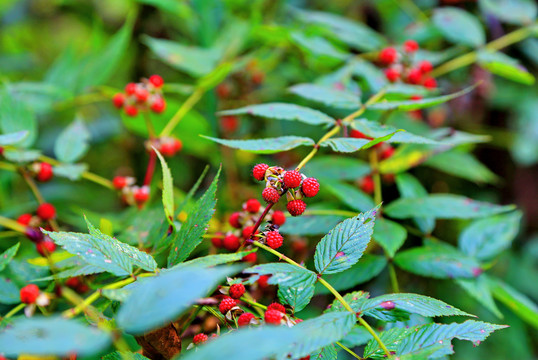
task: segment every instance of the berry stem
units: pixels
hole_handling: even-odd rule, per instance
[[[273,254],[279,258],[281,260],[283,260],[290,264],[300,267],[302,267],[302,266],[290,258],[283,254],[261,243],[257,241],[253,241],[253,243],[252,244],[269,252]]]
[[[148,112],[144,112],[144,118],[146,126],[148,133],[149,139],[153,140],[155,137],[156,132],[155,131],[154,127],[151,121],[151,118]]]
[[[158,137],[169,136],[178,124],[182,119],[194,106],[202,97],[206,90],[203,88],[199,87],[191,94],[181,106],[164,128]]]
[[[340,342],[336,342],[337,345],[347,352],[352,356],[356,358],[356,359],[363,360],[360,356],[356,354],[350,349],[341,343]]]
[[[372,336],[383,350],[388,358],[392,358],[392,355],[386,346],[373,329],[362,317],[358,317],[358,320],[360,324],[366,328],[366,329]]]
[[[143,185],[148,186],[151,184],[154,173],[156,163],[156,159],[157,157],[156,152],[152,149],[150,153],[144,181]]]
[[[15,307],[8,312],[5,316],[0,318],[0,323],[10,318],[15,315],[27,305],[25,303],[21,303]]]
[[[275,203],[269,203],[266,207],[263,212],[258,219],[253,227],[251,234],[250,234],[248,239],[252,239],[252,236],[257,233],[256,232],[259,228],[265,217],[274,204]],[[244,241],[237,251],[241,251],[247,243],[248,242]]]
[[[81,176],[87,180],[91,181],[109,189],[116,191],[116,190],[113,185],[112,181],[95,174],[88,171],[84,171]],[[39,161],[46,162],[52,165],[60,165],[61,163],[55,159],[42,155],[39,157]]]
[[[23,234],[26,232],[26,228],[24,225],[20,224],[16,221],[6,217],[0,216],[0,226],[4,227]]]
[[[15,172],[17,171],[17,167],[14,165],[6,162],[0,161],[0,169],[8,170],[9,171]]]
[[[391,283],[393,293],[398,293],[400,292],[399,285],[397,277],[395,268],[392,262],[389,262],[389,272]]]
[[[374,200],[375,204],[382,204],[382,194],[381,181],[379,171],[378,161],[378,157],[377,153],[375,149],[371,149],[369,154],[370,166],[372,170],[372,175],[374,182]]]

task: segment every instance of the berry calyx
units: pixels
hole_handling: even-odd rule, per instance
[[[20,290],[20,298],[21,302],[27,304],[31,304],[35,303],[38,297],[39,297],[40,291],[37,285],[33,284],[29,284],[24,287]]]
[[[245,203],[244,208],[245,210],[251,213],[257,213],[260,209],[261,205],[259,201],[256,199],[250,199]]]
[[[46,257],[46,256],[51,254],[55,251],[56,247],[55,243],[53,241],[49,240],[46,240],[36,243],[36,249],[41,256]]]
[[[153,112],[158,113],[162,113],[166,108],[166,103],[164,99],[162,97],[158,96],[159,97],[155,97],[150,107]]]
[[[206,342],[208,340],[208,336],[202,333],[195,335],[193,339],[193,343],[196,345]]]
[[[53,176],[53,170],[52,165],[49,164],[45,162],[41,162],[40,164],[39,162],[39,170],[36,177],[38,181],[43,182],[49,181]]]
[[[217,233],[215,234],[216,236],[212,238],[211,237],[211,241],[214,247],[219,248],[223,247],[223,234],[221,233]]]
[[[316,196],[319,191],[320,186],[316,178],[308,178],[303,181],[303,183],[301,189],[303,193],[306,197],[312,197]]]
[[[290,188],[295,188],[301,185],[302,177],[301,173],[295,170],[290,170],[292,171],[287,171],[284,173],[283,180],[285,187]]]
[[[148,80],[154,87],[159,88],[163,86],[164,82],[163,78],[161,76],[157,75],[151,75]]]
[[[397,70],[393,68],[389,68],[384,71],[385,75],[385,76],[389,82],[396,82],[400,77],[400,72]]]
[[[229,221],[230,225],[235,228],[241,228],[241,224],[239,222],[240,217],[240,213],[239,212],[235,212],[231,214],[228,221]]]
[[[240,283],[236,284],[234,284],[230,286],[229,291],[229,296],[234,299],[239,299],[244,294],[246,290],[244,285]]]
[[[284,314],[286,313],[286,309],[285,308],[282,304],[276,302],[271,304],[266,308],[269,310],[276,310]]]
[[[112,101],[114,106],[119,109],[120,108],[124,105],[125,99],[125,95],[122,93],[118,93],[113,96]]]
[[[403,45],[403,48],[406,53],[411,53],[416,52],[419,48],[419,44],[414,40],[406,40]]]
[[[280,325],[282,319],[284,315],[283,313],[277,310],[272,310],[274,309],[269,310],[269,309],[265,312],[264,319],[267,324],[278,325]]]
[[[424,60],[425,61],[421,61],[418,66],[419,69],[422,74],[426,74],[432,71],[433,70],[433,66],[431,63],[431,62]]]
[[[260,181],[264,180],[266,171],[269,167],[267,164],[261,163],[254,166],[253,171],[253,176],[256,180]]]
[[[280,198],[280,195],[276,189],[272,187],[268,187],[263,190],[262,195],[263,199],[268,203],[277,203]]]
[[[113,185],[115,189],[120,190],[129,184],[127,183],[129,183],[127,178],[122,176],[115,176],[113,179]]]
[[[225,314],[230,310],[237,305],[237,304],[236,300],[235,300],[230,297],[226,297],[220,302],[219,307],[219,311],[223,314]]]
[[[129,105],[127,105],[124,107],[124,111],[127,116],[133,117],[137,116],[138,112],[138,110],[135,106]]]
[[[56,211],[54,206],[52,204],[48,203],[43,203],[38,207],[36,212],[39,217],[43,220],[49,220],[53,219],[56,215]]]
[[[371,176],[364,176],[366,177],[362,178],[359,184],[361,190],[366,193],[369,194],[373,193],[375,185],[374,186],[374,182]]]
[[[281,226],[286,222],[286,217],[283,211],[274,211],[272,215],[271,220],[274,225]]]
[[[247,326],[250,324],[251,320],[255,318],[255,317],[252,313],[248,313],[246,312],[242,314],[241,314],[237,320],[237,322],[238,326],[242,327],[243,326]]]
[[[266,241],[269,247],[273,248],[271,249],[276,249],[283,245],[283,238],[281,234],[277,231],[271,231],[266,234]]]
[[[32,219],[32,215],[27,213],[21,215],[17,218],[17,222],[22,225],[29,225]]]
[[[306,203],[302,200],[291,200],[287,205],[287,209],[291,216],[298,216],[305,212],[306,207]]]
[[[384,64],[389,65],[393,63],[397,60],[398,56],[398,53],[396,49],[392,47],[387,47],[380,51],[379,55],[378,56],[379,61]]]
[[[225,249],[232,251],[236,251],[239,248],[240,244],[240,239],[236,236],[232,234],[229,234],[224,238],[222,243]]]

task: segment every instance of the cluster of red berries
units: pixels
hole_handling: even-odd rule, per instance
[[[116,176],[113,180],[113,185],[115,189],[121,191],[122,198],[125,203],[132,205],[136,205],[140,207],[149,199],[150,191],[149,186],[145,185],[140,187],[135,185],[135,179],[132,177]]]
[[[144,78],[140,83],[128,83],[124,89],[124,93],[118,93],[114,95],[112,100],[115,107],[119,109],[123,108],[125,114],[132,117],[137,116],[139,111],[148,111],[148,109],[156,113],[162,113],[166,107],[166,103],[162,95],[161,89],[164,84],[164,80],[158,75],[151,75],[148,80]]]
[[[387,79],[391,82],[395,82],[399,80],[414,85],[421,85],[432,90],[437,87],[437,82],[430,74],[433,69],[433,65],[428,61],[424,60],[417,63],[413,61],[413,56],[419,48],[418,42],[411,40],[406,40],[403,45],[401,54],[395,47],[387,47],[380,51],[378,57],[378,61],[383,65],[387,67],[384,72]]]
[[[145,145],[147,152],[152,152],[155,147],[163,156],[167,157],[171,157],[181,150],[183,146],[181,140],[171,137],[161,137],[159,138],[151,139],[146,141]]]
[[[84,282],[82,277],[71,277],[73,278],[68,278],[65,282],[65,286],[66,286],[72,289],[76,292],[80,294],[86,293],[86,292],[90,290],[89,286]]]
[[[224,116],[220,117],[220,125],[224,133],[231,133],[235,132],[238,128],[240,123],[240,121],[238,117],[234,115],[226,115],[228,116]]]
[[[49,255],[55,251],[56,247],[55,243],[48,236],[44,236],[39,228],[42,223],[54,219],[56,216],[56,209],[51,203],[43,203],[37,208],[36,212],[37,216],[27,213],[21,215],[17,218],[17,222],[22,225],[26,226],[26,236],[36,244],[36,249],[41,256],[45,256]],[[45,228],[50,229],[47,225]]]
[[[288,202],[286,207],[291,216],[298,216],[304,213],[307,204],[302,200],[305,197],[313,197],[317,195],[320,187],[316,178],[308,178],[296,170],[291,170],[285,171],[283,168],[275,166],[271,167],[269,165],[261,163],[256,165],[253,169],[253,176],[257,181],[266,181],[266,186],[261,195],[267,203],[277,203],[281,197],[285,194]]]
[[[38,181],[42,182],[46,182],[52,179],[52,178],[54,174],[52,165],[48,163],[44,162],[36,162],[32,164],[31,164],[29,168],[32,173]]]

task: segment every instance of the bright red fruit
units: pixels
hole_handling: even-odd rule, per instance
[[[407,82],[411,84],[416,84],[414,85],[420,84],[422,77],[422,72],[418,69],[411,69],[407,75]]]
[[[229,221],[230,225],[234,227],[235,228],[240,228],[242,227],[240,223],[239,222],[240,214],[239,212],[235,212],[231,214],[228,221]]]
[[[312,197],[316,196],[319,191],[320,187],[319,183],[318,183],[317,179],[313,178],[308,178],[304,180],[301,188],[303,193],[306,197]]]
[[[231,251],[235,251],[239,248],[240,244],[240,239],[236,236],[232,234],[228,234],[223,240],[223,245],[226,249]]]
[[[286,309],[285,308],[282,304],[276,302],[271,304],[267,307],[267,310],[276,310],[284,314],[286,313]]]
[[[419,44],[414,40],[406,40],[403,45],[403,48],[405,52],[410,53],[416,52],[419,48]]]
[[[423,82],[423,86],[429,89],[434,89],[437,87],[437,83],[435,79],[431,77],[427,77]]]
[[[291,216],[298,216],[302,214],[305,211],[306,207],[306,203],[302,200],[291,200],[287,205],[287,209]]]
[[[149,92],[146,89],[139,86],[136,89],[135,94],[137,101],[143,103],[141,102],[145,102],[148,98],[149,96]]]
[[[193,339],[193,343],[196,345],[206,342],[208,340],[208,336],[202,333],[195,335]]]
[[[350,133],[350,137],[354,138],[363,139],[372,139],[372,138],[357,130],[356,129],[352,129]]]
[[[385,76],[389,82],[396,82],[400,77],[400,72],[397,70],[393,68],[389,68],[384,71],[385,75]]]
[[[119,109],[120,108],[122,107],[125,101],[125,95],[122,93],[118,93],[113,96],[112,101],[115,107]]]
[[[166,103],[164,99],[162,97],[158,96],[159,97],[155,97],[150,107],[153,112],[158,113],[162,113],[166,108]]]
[[[237,304],[236,300],[235,300],[230,297],[225,297],[221,302],[219,305],[219,311],[223,314],[225,314],[230,310],[237,305]]]
[[[294,188],[299,187],[302,181],[302,177],[301,173],[295,170],[285,171],[283,178],[284,185],[288,188]]]
[[[56,216],[56,212],[55,208],[52,204],[48,203],[42,203],[37,209],[37,214],[40,218],[44,220],[48,220],[52,219]]]
[[[149,198],[149,187],[147,186],[143,186],[143,187],[136,189],[135,190],[133,195],[136,203],[141,204],[145,203]]]
[[[134,83],[128,83],[125,87],[125,93],[128,95],[134,95],[136,91],[137,87],[138,86]]]
[[[127,105],[124,107],[124,111],[127,116],[133,117],[137,116],[138,112],[138,110],[135,106],[129,105]]]
[[[151,75],[148,80],[154,87],[159,88],[163,86],[164,82],[163,78],[161,76],[157,75]]]
[[[387,47],[380,51],[378,58],[381,63],[388,65],[393,63],[397,60],[398,56],[398,53],[396,49],[392,47]]]
[[[253,171],[253,176],[256,180],[261,181],[264,179],[266,170],[270,167],[267,164],[261,163],[254,166]]]
[[[43,182],[49,181],[53,176],[53,168],[50,164],[45,162],[41,162],[39,165],[39,171],[36,176],[38,181]]]
[[[22,225],[28,225],[32,219],[32,215],[30,214],[22,214],[17,218],[17,222]]]
[[[282,319],[284,315],[283,313],[277,310],[267,310],[265,313],[264,317],[265,321],[267,324],[280,325]]]
[[[244,239],[249,239],[252,234],[253,230],[254,230],[254,226],[248,226],[244,228],[242,232],[242,235]],[[256,230],[255,234],[258,234],[259,232],[260,231]]]
[[[211,238],[211,241],[214,246],[218,248],[224,247],[223,246],[223,234],[219,232],[217,232],[215,237]]]
[[[241,314],[237,320],[238,326],[243,327],[241,326],[246,326],[250,324],[251,320],[255,318],[255,317],[252,313],[248,313],[246,312],[242,314]]]
[[[129,184],[128,183],[127,178],[122,176],[117,176],[113,178],[113,185],[115,189],[120,190]]]
[[[257,259],[257,254],[258,253],[254,252],[247,255],[245,255],[242,259],[243,263],[244,262],[256,263]]]
[[[273,249],[276,249],[283,245],[283,238],[281,234],[277,231],[271,231],[266,234],[266,241],[269,246]]]
[[[171,142],[166,142],[162,143],[159,150],[163,156],[170,157],[174,155],[175,155],[176,151],[174,144]]]
[[[285,223],[286,219],[284,212],[280,211],[274,211],[272,215],[272,216],[271,220],[274,225],[282,226]]]
[[[257,213],[260,209],[261,205],[259,201],[256,199],[250,199],[248,200],[247,200],[244,207],[245,207],[245,210],[251,213]]]
[[[229,296],[234,299],[239,299],[244,294],[246,290],[244,285],[240,283],[236,284],[234,284],[230,286],[229,291]]]
[[[388,158],[392,156],[394,154],[395,150],[392,146],[389,146],[382,150],[380,154],[380,158],[383,160]]]
[[[433,66],[431,63],[431,62],[424,60],[425,61],[421,61],[418,66],[419,70],[424,74],[426,74],[432,71],[433,70]]]
[[[374,182],[371,176],[367,176],[360,180],[360,187],[362,191],[368,194],[369,194],[373,193],[374,189]]]
[[[272,187],[268,187],[263,190],[262,195],[263,199],[268,203],[277,203],[280,198],[280,195],[276,189]]]
[[[220,119],[220,124],[222,129],[227,132],[234,132],[238,129],[239,125],[239,118],[236,116],[230,115],[232,116],[222,116]]]
[[[34,284],[30,284],[23,287],[20,291],[20,298],[21,302],[28,304],[32,304],[36,301],[39,296],[40,291],[38,287]]]
[[[52,254],[55,250],[56,246],[54,242],[50,240],[46,240],[36,243],[36,249],[40,255],[44,257],[48,254],[48,255]]]

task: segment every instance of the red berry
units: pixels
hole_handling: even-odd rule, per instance
[[[138,110],[135,106],[129,105],[127,105],[124,107],[124,111],[127,116],[133,117],[137,116],[138,112]]]
[[[196,345],[206,342],[208,340],[208,336],[202,333],[195,335],[193,339],[193,343]]]
[[[144,186],[137,189],[136,188],[133,195],[136,203],[141,204],[145,203],[149,198],[149,188],[148,186]]]
[[[258,253],[254,252],[243,257],[242,260],[244,262],[256,263],[257,259],[257,254]]]
[[[119,109],[120,108],[122,107],[125,101],[125,95],[122,93],[118,93],[113,96],[112,101],[115,107]]]
[[[257,164],[253,169],[253,175],[256,180],[260,181],[264,180],[266,170],[270,167],[266,164],[262,163],[261,164]]]
[[[222,99],[227,98],[228,98],[231,93],[231,89],[229,85],[225,83],[220,83],[216,88],[216,92],[218,97]]]
[[[393,68],[389,68],[384,71],[385,75],[385,76],[389,82],[396,82],[400,77],[400,72],[397,70]]]
[[[237,322],[238,326],[242,327],[243,326],[247,326],[250,324],[251,320],[255,318],[255,317],[252,313],[248,313],[246,312],[242,314],[241,314],[237,320]]]
[[[257,85],[262,84],[265,78],[265,74],[263,72],[259,71],[258,71],[254,73],[253,73],[251,78],[253,83]]]
[[[219,305],[219,311],[223,314],[225,314],[234,307],[238,305],[237,304],[236,300],[235,300],[230,297],[225,297],[221,302]]]
[[[418,69],[411,69],[407,75],[407,82],[411,84],[419,84],[421,81],[422,76],[422,72]]]
[[[240,244],[240,239],[236,236],[232,234],[228,234],[223,240],[223,245],[226,249],[231,251],[235,251],[239,248]]]
[[[242,227],[239,221],[240,217],[241,214],[239,212],[235,212],[231,214],[228,221],[229,221],[230,225],[234,227],[235,228],[240,228]]]
[[[435,79],[431,77],[427,77],[423,82],[423,86],[429,89],[434,89],[437,87],[437,83]]]
[[[66,280],[65,285],[69,287],[74,289],[78,287],[81,283],[80,279],[77,277],[73,277]]]
[[[178,152],[182,150],[183,145],[181,140],[177,139],[174,138],[172,142],[174,146],[175,151]]]
[[[153,112],[158,113],[162,113],[166,108],[166,103],[165,101],[161,96],[154,98],[153,102],[152,102],[150,107]]]
[[[124,188],[124,187],[128,185],[128,181],[126,177],[120,176],[116,176],[113,180],[113,185],[115,189],[120,190]]]
[[[396,49],[392,47],[387,47],[380,51],[379,56],[378,58],[381,63],[388,65],[393,63],[397,60],[398,56],[398,53]]]
[[[30,214],[22,214],[17,218],[17,222],[22,225],[28,225],[32,219],[32,215]]]
[[[410,99],[413,100],[419,100],[423,99],[423,97],[419,95],[412,95]]]
[[[267,309],[264,316],[265,321],[267,324],[280,325],[282,319],[284,315],[283,313],[277,310],[271,310]]]
[[[149,77],[149,81],[154,87],[159,88],[164,84],[164,81],[162,77],[158,75],[152,75]]]
[[[426,74],[432,71],[433,70],[433,66],[431,63],[431,62],[424,60],[425,61],[421,61],[418,66],[419,69],[422,74]]]
[[[316,178],[308,178],[304,180],[301,188],[303,193],[306,197],[312,197],[316,196],[319,191],[320,186]]]
[[[223,247],[223,234],[221,233],[215,233],[216,236],[212,238],[211,239],[212,244],[217,248],[219,248]]]
[[[222,116],[220,119],[220,124],[222,129],[227,132],[235,132],[237,129],[239,125],[239,118],[236,116],[231,115],[233,116]]]
[[[246,290],[244,285],[240,283],[236,284],[234,284],[230,286],[229,291],[229,296],[234,299],[239,299],[244,294]]]
[[[395,150],[392,146],[389,146],[383,150],[380,154],[380,158],[383,160],[388,158],[392,156],[394,154]]]
[[[254,226],[248,226],[244,228],[242,232],[242,235],[244,239],[249,239],[251,236],[254,229]],[[254,235],[259,233],[259,231],[257,229]]]
[[[125,87],[125,93],[128,95],[134,95],[136,91],[137,87],[137,84],[135,83],[128,83]]]
[[[56,216],[56,212],[55,208],[52,204],[48,203],[42,203],[37,209],[37,214],[40,218],[44,220],[48,220],[52,219]]]
[[[268,287],[269,285],[268,281],[269,277],[268,275],[263,275],[258,278],[258,285],[263,289]]]
[[[272,187],[268,187],[263,190],[262,195],[263,199],[268,203],[277,203],[280,197],[280,195],[276,189]]]
[[[372,138],[357,130],[353,129],[350,133],[350,137],[354,138],[365,139],[372,139]]]
[[[138,102],[145,102],[149,97],[149,92],[144,88],[140,86],[137,86],[135,93],[136,98]]]
[[[28,304],[32,304],[36,301],[39,296],[40,291],[37,285],[33,284],[29,284],[24,287],[20,290],[20,298],[21,302]]]
[[[408,40],[404,42],[403,48],[405,52],[410,53],[416,52],[419,48],[419,44],[414,40]]]
[[[287,209],[291,216],[298,216],[302,214],[305,211],[306,207],[306,203],[302,200],[291,200],[287,205]]]
[[[50,180],[53,176],[53,167],[49,163],[41,162],[39,165],[39,171],[37,174],[37,180],[41,182],[45,182]]]
[[[173,143],[171,142],[165,142],[163,143],[162,143],[159,150],[163,156],[170,157],[176,154],[176,149]]]
[[[55,250],[56,246],[54,242],[50,240],[46,240],[36,243],[36,249],[40,255],[44,257],[48,254],[48,255],[52,254]]]
[[[272,216],[271,220],[274,225],[282,226],[285,223],[286,219],[284,212],[280,211],[274,211],[272,215]]]
[[[292,171],[286,171],[284,174],[283,179],[284,185],[288,188],[295,188],[301,185],[302,177],[301,173],[295,170],[290,170]]]
[[[373,193],[374,189],[374,182],[371,176],[367,176],[360,180],[360,187],[362,191],[368,194],[369,194]]]
[[[277,231],[271,231],[266,234],[266,241],[269,246],[273,249],[276,249],[283,245],[283,238],[281,234]]]
[[[271,304],[267,307],[267,310],[276,310],[284,314],[286,313],[286,309],[285,308],[282,304],[276,302]]]
[[[248,200],[247,200],[244,206],[244,209],[249,212],[252,213],[257,213],[260,209],[261,205],[259,201],[256,199],[250,199]]]

